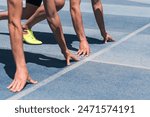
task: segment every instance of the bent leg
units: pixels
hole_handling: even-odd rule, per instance
[[[23,30],[24,36],[23,34],[24,40],[25,42],[31,44],[42,44],[42,43],[41,41],[36,39],[36,37],[32,34],[34,33],[30,30],[32,27],[32,26],[41,21],[45,19],[46,19],[46,15],[44,6],[42,4],[36,11],[27,21],[23,26],[22,24]],[[55,0],[55,3],[58,11],[60,9],[64,6],[64,0]],[[29,0],[27,0],[32,2],[34,3],[33,1]]]
[[[22,19],[27,19],[31,17],[36,11],[39,7],[40,6],[36,6],[29,3],[26,3],[26,7],[24,9],[23,7]]]
[[[24,28],[28,28],[31,29],[32,27],[33,26],[39,22],[42,21],[46,19],[46,15],[44,5],[41,5],[36,11],[27,21],[24,25]],[[55,3],[57,11],[59,11],[62,7],[63,9],[63,7],[65,3],[65,1],[63,0],[55,0]]]

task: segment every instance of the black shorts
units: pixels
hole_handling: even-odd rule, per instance
[[[42,0],[26,0],[26,4],[27,3],[31,4],[35,6],[40,6],[42,2]]]

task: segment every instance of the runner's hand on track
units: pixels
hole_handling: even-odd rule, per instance
[[[115,39],[114,41],[110,34],[106,33],[104,37],[102,38],[104,38],[103,42],[105,43],[110,42],[115,42]]]
[[[90,52],[90,48],[88,43],[87,40],[83,40],[85,41],[81,41],[79,47],[79,51],[78,49],[77,55],[79,56],[83,55],[84,56],[89,56]]]
[[[16,71],[14,79],[11,84],[7,87],[10,91],[15,92],[20,92],[25,86],[27,82],[34,84],[35,84],[38,82],[34,80],[29,76],[28,72],[25,71],[25,72],[22,70],[18,71],[20,70]]]
[[[79,61],[78,57],[70,52],[68,49],[65,53],[64,51],[63,54],[66,60],[67,65],[70,65],[70,60]]]

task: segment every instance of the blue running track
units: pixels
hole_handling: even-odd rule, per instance
[[[12,56],[9,39],[9,34],[6,20],[0,21],[0,99],[3,100],[11,99],[30,100],[40,100],[44,99],[56,100],[54,99],[63,100],[74,100],[78,99],[99,100],[137,100],[150,99],[150,11],[150,4],[149,0],[102,0],[104,11],[106,28],[116,41],[115,43],[102,44],[102,38],[95,21],[91,6],[90,0],[82,0],[81,7],[86,35],[90,45],[92,53],[88,58],[84,58],[80,61],[76,63],[72,62],[71,66],[66,67],[64,59],[48,25],[46,21],[41,22],[33,27],[33,31],[37,38],[43,41],[44,45],[32,45],[24,44],[25,55],[27,64],[31,77],[39,81],[39,83],[35,85],[28,84],[22,92],[18,93],[12,93],[6,88],[11,82],[15,71],[15,67]],[[63,9],[59,12],[68,47],[75,54],[79,46],[79,42],[72,25],[69,10],[69,0],[66,0],[66,3]],[[0,0],[0,11],[6,10],[6,0]]]

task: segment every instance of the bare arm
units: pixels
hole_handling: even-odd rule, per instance
[[[47,17],[47,18],[49,25],[51,28],[58,43],[61,49],[61,51],[64,55],[66,59],[68,65],[70,64],[70,60],[71,58],[75,60],[78,60],[75,56],[70,53],[67,47],[63,33],[62,27],[59,16],[57,12],[54,0],[45,0],[43,1],[44,3],[46,13]]]
[[[93,11],[96,19],[96,21],[100,30],[102,37],[103,35],[104,41],[105,42],[110,41],[114,41],[110,35],[106,32],[104,21],[103,13],[103,9],[102,5],[101,0],[91,0],[92,4]]]
[[[80,43],[79,50],[77,54],[80,55],[89,55],[90,51],[90,48],[87,41],[84,30],[83,24],[82,17],[80,9],[80,6],[81,0],[70,0],[70,10],[73,24],[75,31],[79,39]]]
[[[24,87],[26,83],[27,80],[31,81],[33,83],[37,83],[31,79],[28,73],[28,71],[26,65],[23,51],[22,34],[21,20],[22,6],[22,1],[20,0],[7,0],[8,6],[8,12],[9,18],[8,22],[10,35],[11,43],[12,50],[16,66],[16,71],[13,82],[7,87],[13,92],[16,92],[21,91]]]

